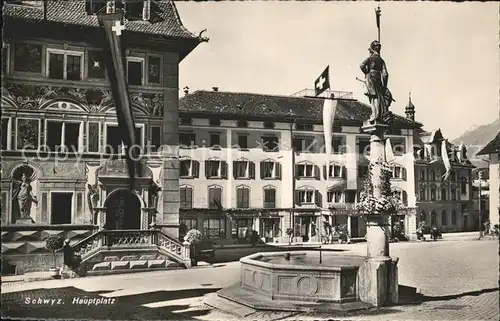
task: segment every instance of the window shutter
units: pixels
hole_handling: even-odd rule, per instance
[[[260,178],[263,179],[264,179],[264,164],[265,164],[264,162],[260,162]]]
[[[276,162],[275,164],[276,168],[275,169],[276,173],[276,177],[279,181],[281,178],[282,167],[281,163]]]
[[[408,199],[407,192],[405,191],[402,192],[402,196],[403,200],[402,201],[405,206],[409,205],[408,204]]]
[[[296,179],[299,178],[299,167],[298,165],[294,165],[295,173],[295,177]]]
[[[205,175],[207,179],[209,176],[210,165],[210,161],[205,161]]]
[[[321,180],[321,174],[320,167],[316,165],[314,165],[314,173],[316,180]]]
[[[295,203],[295,204],[299,205],[300,203],[300,198],[299,191],[297,190],[295,190],[295,198],[294,196],[295,200],[294,199]]]
[[[251,179],[255,179],[255,163],[253,162],[249,162],[248,167],[249,165],[249,178]]]
[[[236,161],[233,161],[233,176],[235,180],[237,178],[237,174],[238,166],[236,166],[240,163]]]
[[[192,164],[193,168],[192,169],[192,173],[194,178],[198,178],[199,176],[199,162],[197,161],[192,160]]]
[[[318,207],[322,207],[322,194],[317,190],[315,190],[315,202]]]
[[[341,168],[342,172],[342,178],[347,179],[347,170],[346,166],[342,166]]]
[[[244,204],[245,208],[249,208],[250,206],[250,189],[246,188],[244,189],[243,190],[244,200]]]
[[[323,165],[323,176],[326,181],[328,178],[328,169],[326,165]]]
[[[401,167],[401,169],[402,179],[406,181],[407,179],[407,172],[405,167]]]
[[[228,176],[227,169],[227,162],[225,161],[221,161],[221,175],[223,179],[227,179],[227,174]]]

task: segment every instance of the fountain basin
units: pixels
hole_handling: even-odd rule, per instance
[[[332,302],[339,303],[356,301],[358,296],[357,291],[357,275],[360,265],[367,259],[362,256],[335,254],[328,254],[319,264],[319,257],[305,252],[293,252],[289,253],[277,252],[270,253],[258,253],[240,259],[241,265],[241,288],[272,300],[278,300],[320,302]]]

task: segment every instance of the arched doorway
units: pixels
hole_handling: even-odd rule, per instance
[[[110,195],[105,205],[107,209],[106,212],[106,229],[112,230],[116,229],[120,230],[125,229],[141,229],[141,204],[139,198],[131,192],[127,190],[118,190]]]

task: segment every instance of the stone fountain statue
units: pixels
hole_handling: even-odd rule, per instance
[[[388,116],[389,108],[393,100],[392,95],[388,88],[388,82],[389,76],[384,59],[380,56],[381,44],[376,40],[371,43],[369,48],[370,56],[361,63],[360,67],[365,76],[365,80],[366,90],[365,95],[368,96],[372,109],[372,113],[368,121],[372,124],[376,121],[387,121],[386,117]]]
[[[33,180],[34,176],[30,178],[27,177],[26,173],[22,173],[20,181],[13,179],[12,183],[13,185],[13,194],[12,199],[17,201],[18,208],[18,212],[15,216],[17,221],[22,222],[31,221],[31,211],[32,203],[38,204],[37,197],[33,194],[32,190],[31,181]]]

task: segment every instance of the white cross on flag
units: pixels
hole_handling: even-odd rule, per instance
[[[325,70],[323,72],[315,82],[314,84],[315,90],[315,95],[317,96],[324,92],[325,90],[330,89],[329,76],[329,66],[327,66]]]

